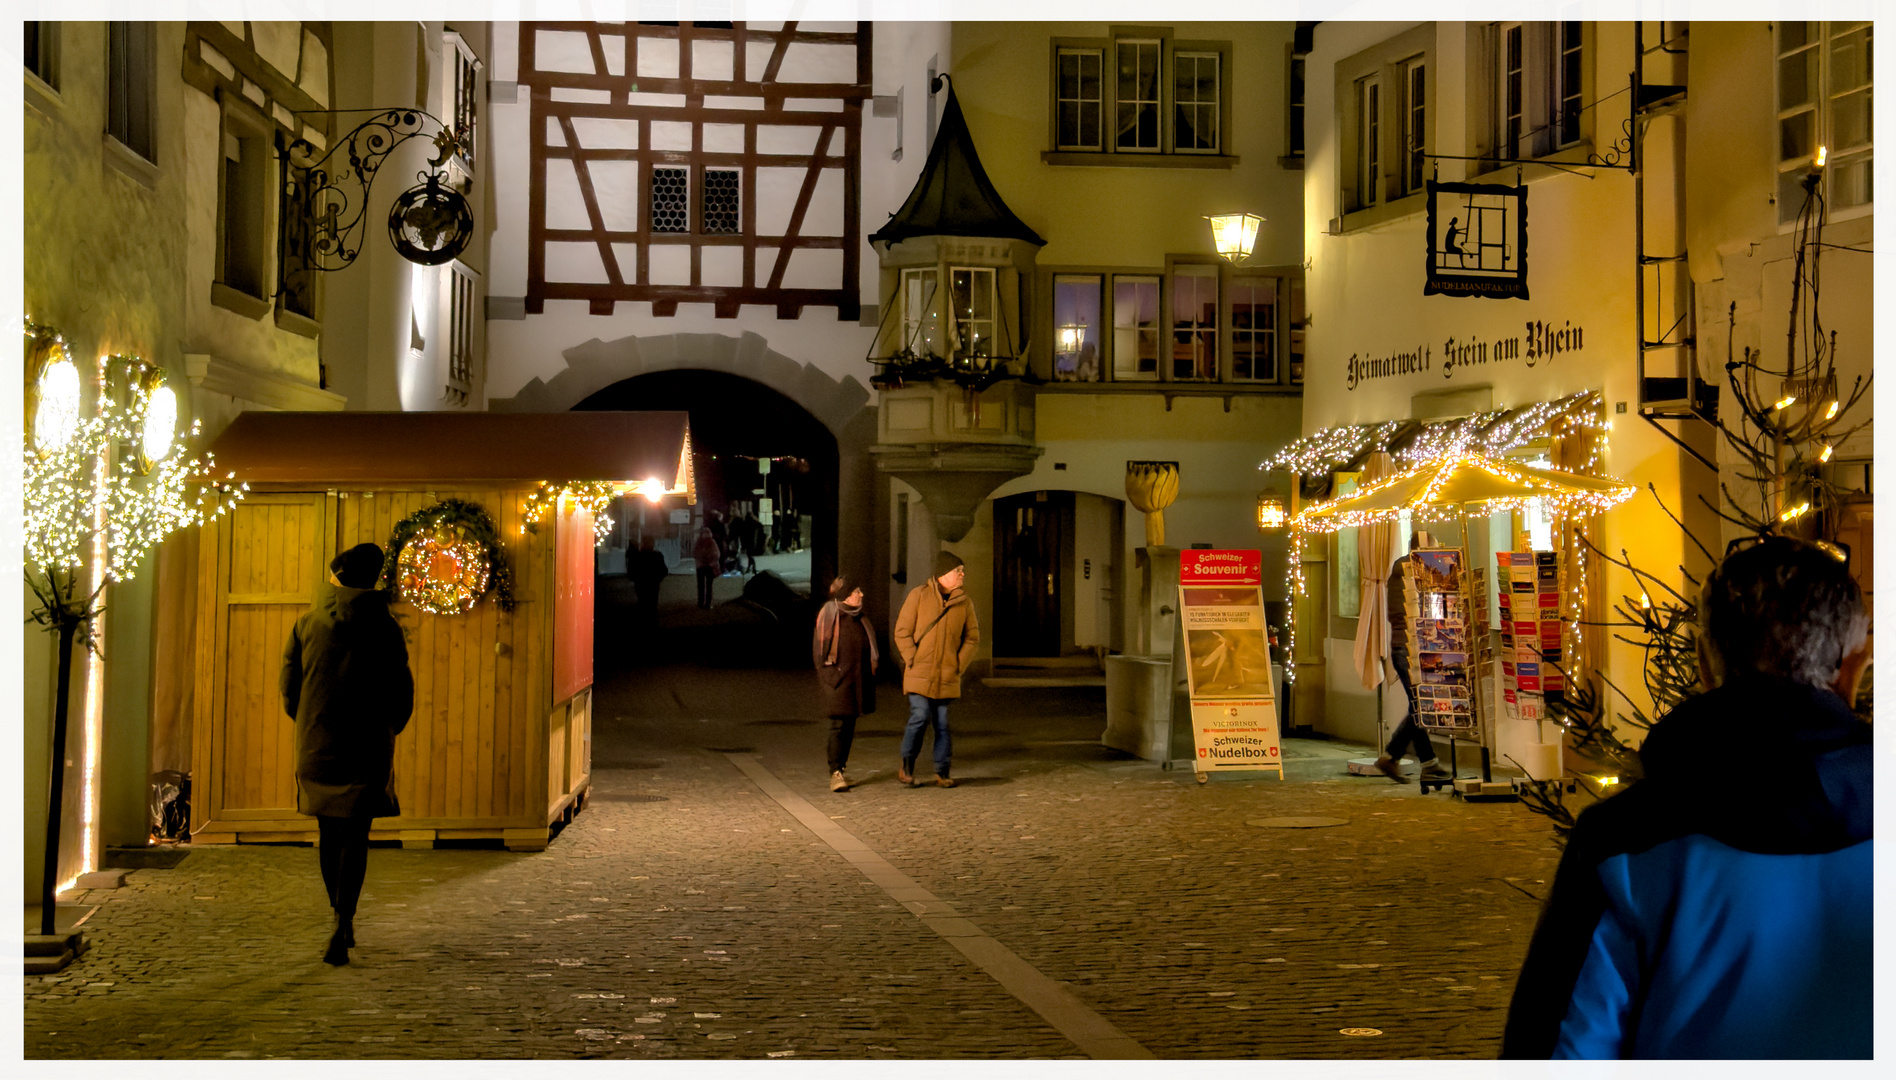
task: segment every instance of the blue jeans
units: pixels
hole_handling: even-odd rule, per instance
[[[901,745],[901,757],[906,761],[919,757],[925,727],[932,726],[934,733],[934,760],[937,776],[950,776],[952,741],[948,720],[948,708],[951,699],[937,699],[911,693],[907,695],[910,709]]]

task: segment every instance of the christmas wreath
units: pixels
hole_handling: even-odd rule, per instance
[[[395,526],[387,544],[382,580],[402,597],[432,615],[464,614],[490,590],[496,593],[501,611],[513,610],[512,574],[506,562],[494,521],[481,506],[464,500],[448,499],[410,515]]]

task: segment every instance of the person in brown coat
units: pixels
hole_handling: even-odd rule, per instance
[[[819,701],[831,721],[827,749],[831,791],[842,792],[850,786],[844,773],[858,716],[875,710],[875,673],[880,660],[873,626],[862,610],[863,592],[846,576],[838,576],[829,587],[829,600],[818,613],[813,641],[813,662],[817,671]]]
[[[948,788],[956,786],[950,775],[952,743],[948,720],[948,702],[960,696],[961,678],[974,658],[980,634],[973,606],[961,588],[966,570],[961,559],[948,551],[937,553],[932,578],[906,596],[893,636],[904,666],[903,688],[909,699],[910,713],[902,741],[898,782],[916,787],[913,770],[920,751],[924,727],[933,727],[937,786]]]
[[[335,557],[328,582],[320,586],[312,607],[296,621],[285,650],[279,685],[285,710],[295,721],[297,812],[316,817],[319,825],[319,866],[336,920],[323,960],[333,965],[346,964],[353,939],[353,920],[366,871],[369,826],[373,818],[399,814],[393,779],[395,737],[406,727],[413,708],[413,684],[403,632],[389,611],[390,593],[375,587],[385,561],[381,547],[363,543]]]

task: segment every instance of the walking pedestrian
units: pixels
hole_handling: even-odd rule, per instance
[[[913,773],[925,727],[932,728],[936,784],[947,789],[957,785],[951,777],[952,742],[948,716],[949,702],[960,696],[961,678],[973,659],[980,638],[974,607],[962,589],[966,569],[958,556],[944,550],[935,557],[933,577],[907,594],[893,635],[904,666],[903,688],[908,697],[910,711],[902,741],[898,782],[917,787]]]
[[[322,960],[331,965],[347,964],[354,942],[353,921],[365,876],[370,824],[374,818],[400,814],[393,779],[395,737],[406,727],[413,708],[413,684],[402,630],[389,611],[391,593],[376,587],[385,558],[381,547],[366,542],[341,553],[331,561],[329,581],[319,587],[312,607],[297,619],[286,647],[279,683],[285,710],[295,721],[297,811],[317,818],[319,866],[334,915],[334,926]]]
[[[659,596],[663,583],[670,573],[669,562],[664,554],[656,550],[653,536],[646,535],[640,538],[639,549],[629,557],[627,571],[635,586],[637,594],[637,607],[643,622],[650,625],[656,621]]]
[[[863,610],[863,592],[848,576],[838,576],[828,588],[829,599],[818,612],[813,642],[813,660],[818,676],[819,701],[830,722],[827,751],[831,791],[842,792],[850,787],[845,771],[858,716],[875,710],[875,674],[880,660],[874,627]]]
[[[731,532],[722,512],[714,510],[706,514],[706,525],[717,545],[719,554],[717,567],[720,576],[731,567]]]
[[[720,575],[721,549],[710,527],[700,527],[693,549],[693,556],[696,569],[698,606],[702,609],[709,609],[712,605],[714,580]]]
[[[1811,543],[1770,537],[1727,558],[1706,580],[1699,605],[1699,672],[1707,691],[1685,701],[1653,725],[1638,754],[1644,778],[1581,813],[1571,831],[1512,996],[1501,1051],[1504,1058],[1868,1059],[1874,1035],[1873,743],[1871,726],[1850,708],[1870,651],[1860,589],[1841,559]]]
[[[1412,748],[1425,780],[1447,779],[1453,774],[1440,764],[1427,733],[1417,722],[1412,674],[1409,669],[1410,654],[1404,598],[1404,570],[1412,555],[1406,554],[1393,562],[1387,582],[1388,618],[1390,633],[1390,656],[1407,703],[1406,712],[1374,766],[1395,782],[1407,783],[1409,779],[1401,770],[1400,763],[1405,752]],[[1430,533],[1418,530],[1413,537],[1414,548],[1433,548],[1437,543]]]

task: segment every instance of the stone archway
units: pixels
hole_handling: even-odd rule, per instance
[[[651,374],[698,371],[734,376],[770,388],[811,415],[835,437],[837,458],[835,566],[863,577],[873,600],[881,603],[888,556],[877,540],[886,530],[886,505],[868,449],[877,439],[876,403],[870,390],[851,375],[839,380],[822,369],[775,352],[761,334],[746,332],[736,335],[685,333],[624,337],[605,342],[594,338],[563,351],[566,368],[549,379],[533,378],[509,398],[489,399],[491,412],[566,412],[617,384]]]

